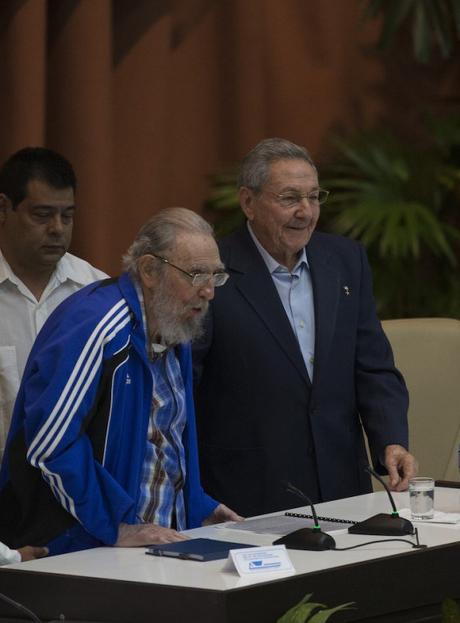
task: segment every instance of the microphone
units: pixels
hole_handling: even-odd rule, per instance
[[[332,536],[326,533],[322,532],[314,506],[310,499],[301,491],[295,487],[289,482],[283,482],[286,491],[291,493],[303,500],[307,502],[311,509],[314,522],[314,528],[302,528],[288,534],[274,541],[273,545],[283,544],[289,549],[297,549],[313,551],[317,551],[335,549],[336,545],[335,541]]]
[[[393,511],[391,514],[381,513],[371,517],[366,520],[359,522],[348,528],[348,532],[354,534],[380,535],[387,536],[391,536],[414,535],[414,529],[413,525],[409,520],[399,517],[394,500],[388,487],[384,481],[370,466],[366,466],[365,470],[375,478],[382,484],[388,495]]]

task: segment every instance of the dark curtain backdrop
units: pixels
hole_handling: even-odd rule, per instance
[[[209,176],[222,166],[239,160],[250,147],[266,136],[282,136],[307,146],[318,161],[327,156],[330,132],[343,128],[368,126],[389,115],[403,123],[410,123],[410,109],[421,92],[412,86],[420,83],[416,70],[407,71],[406,60],[391,65],[374,52],[379,23],[362,23],[360,0],[101,0],[1,0],[0,11],[0,161],[24,145],[43,145],[62,151],[75,165],[79,181],[78,210],[72,250],[114,275],[119,271],[120,257],[142,223],[159,208],[178,204],[201,212],[209,187]],[[425,79],[422,96],[433,99],[459,86],[451,76],[441,84]]]

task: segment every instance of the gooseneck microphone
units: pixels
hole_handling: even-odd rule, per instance
[[[312,502],[309,497],[289,482],[284,482],[286,491],[295,495],[302,500],[307,502],[311,509],[311,511],[314,521],[314,530],[321,530],[315,508]]]
[[[322,532],[314,506],[310,499],[301,491],[289,482],[283,482],[286,491],[295,495],[307,503],[311,508],[314,524],[314,528],[302,528],[295,531],[274,541],[273,545],[283,544],[289,549],[296,549],[316,551],[335,549],[336,545],[335,541],[332,536],[326,533]]]
[[[387,493],[391,504],[393,509],[392,516],[400,517],[398,512],[392,495],[387,485],[381,476],[368,464],[364,469],[372,476],[378,480],[382,485]]]
[[[381,513],[371,517],[369,519],[359,522],[348,528],[348,532],[354,534],[380,535],[389,536],[395,536],[410,535],[414,534],[414,528],[412,523],[408,520],[400,517],[397,511],[395,503],[390,491],[387,485],[381,477],[368,465],[364,469],[382,484],[388,495],[393,511],[391,514]]]

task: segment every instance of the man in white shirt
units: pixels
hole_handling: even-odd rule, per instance
[[[108,276],[87,262],[67,252],[71,241],[75,209],[76,178],[71,164],[59,154],[46,148],[23,148],[11,156],[0,169],[0,416],[0,462],[2,456],[14,403],[23,371],[31,348],[36,336],[52,311],[69,295],[86,285]]]

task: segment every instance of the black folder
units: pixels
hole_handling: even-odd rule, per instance
[[[236,549],[257,547],[253,545],[203,538],[196,538],[183,541],[179,541],[171,543],[154,545],[148,547],[145,554],[178,558],[183,560],[206,561],[228,558],[228,554],[231,549]]]

